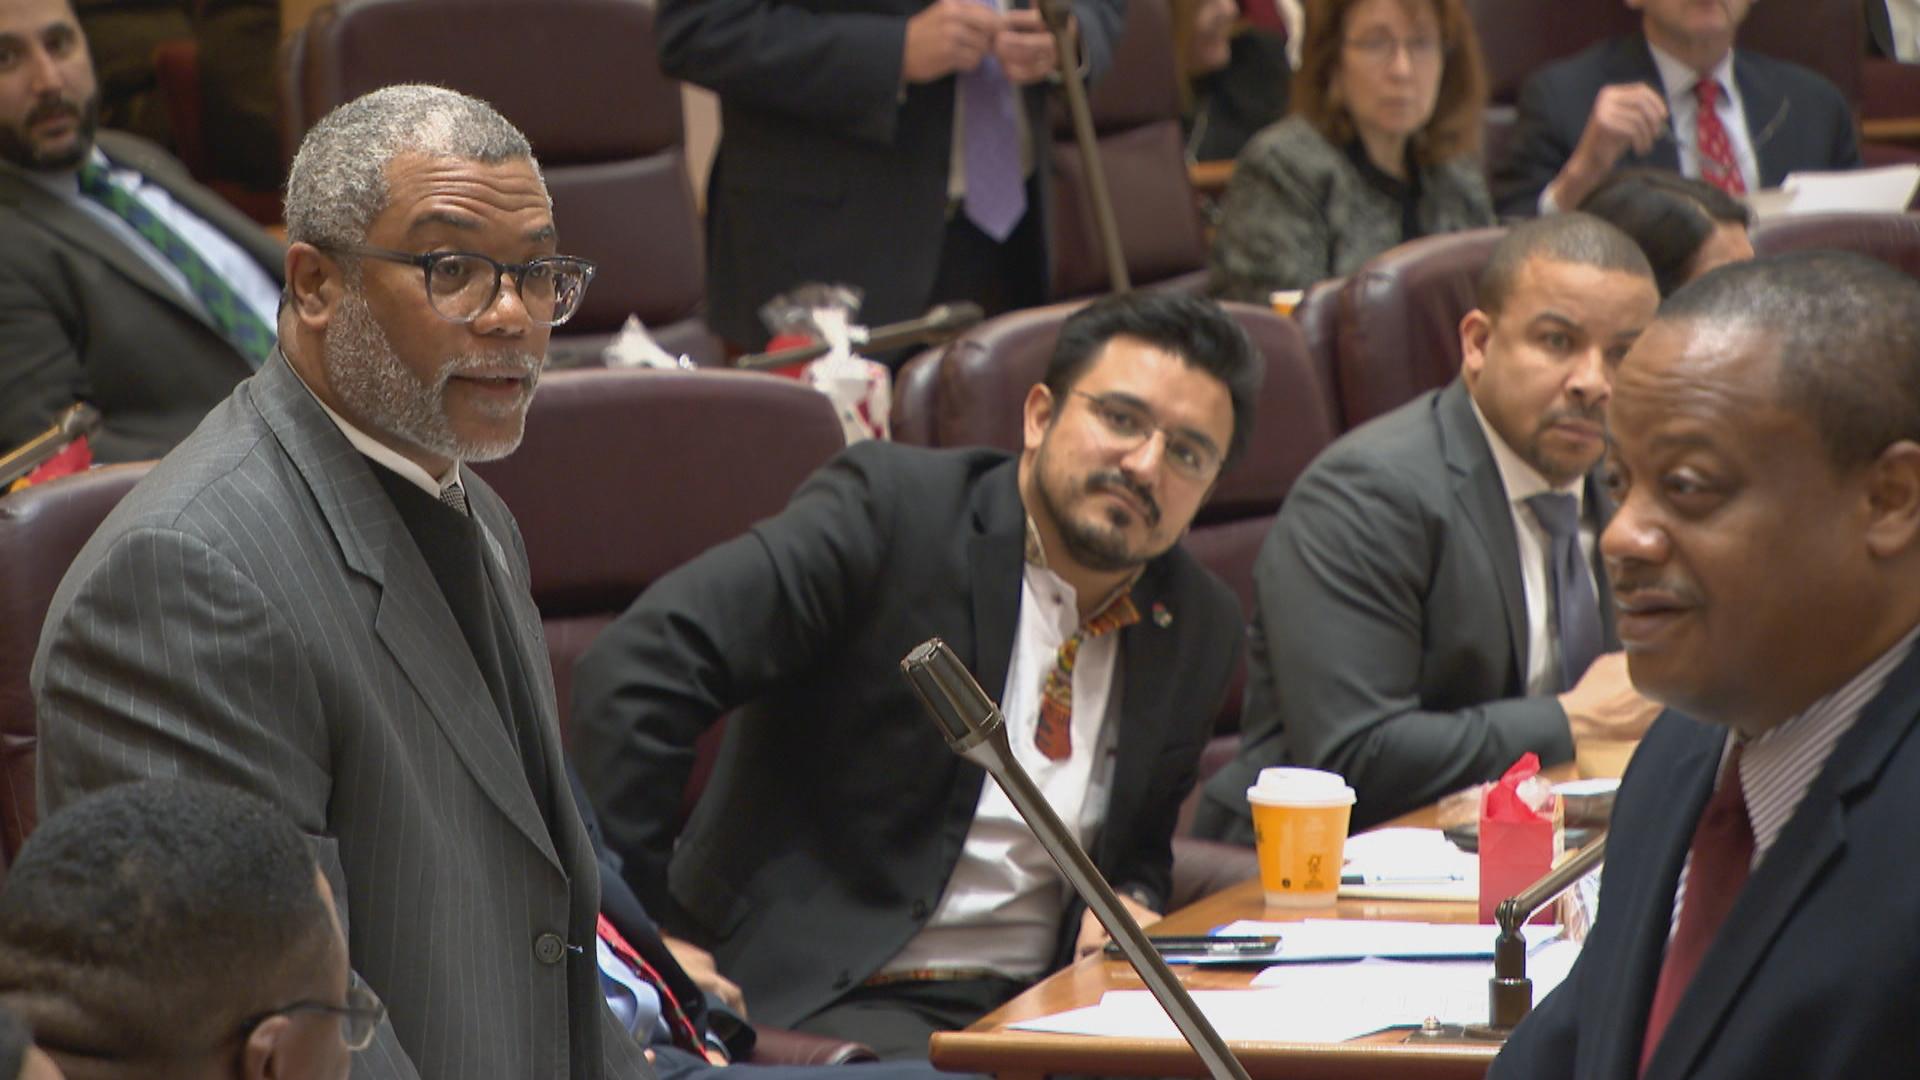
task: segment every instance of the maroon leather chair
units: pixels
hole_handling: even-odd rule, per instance
[[[1166,0],[1129,0],[1124,30],[1106,75],[1090,89],[1089,106],[1132,285],[1197,291],[1204,283],[1208,248],[1198,202],[1187,171],[1178,84],[1174,63],[1169,8]],[[1050,217],[1052,256],[1051,296],[1062,299],[1099,294],[1111,288],[1088,189],[1085,166],[1064,108],[1056,108]]]
[[[572,673],[575,661],[601,630],[659,576],[782,509],[803,479],[845,445],[841,426],[827,397],[795,381],[767,375],[727,371],[599,370],[561,371],[544,378],[527,418],[525,438],[513,456],[475,467],[513,509],[526,543],[535,602],[541,613],[553,666],[563,737],[568,733]]]
[[[377,87],[404,82],[436,83],[487,100],[529,137],[551,192],[563,250],[594,260],[600,269],[581,309],[554,337],[551,360],[560,367],[598,362],[598,350],[631,313],[639,316],[667,351],[718,364],[723,348],[699,318],[704,296],[704,248],[694,196],[686,169],[680,85],[662,74],[656,64],[651,5],[622,0],[359,0],[322,8],[282,48],[281,113],[289,160],[306,130],[330,109]]]
[[[1476,280],[1504,230],[1488,228],[1422,238],[1386,251],[1357,270],[1340,293],[1336,365],[1338,394],[1344,425],[1351,428],[1452,380],[1459,370],[1461,355],[1458,337],[1458,321],[1475,306]]]
[[[28,675],[49,605],[60,582],[75,557],[103,519],[147,471],[151,463],[132,463],[107,467],[53,481],[0,498],[0,610],[0,880],[36,821],[35,771],[37,732]]]
[[[1343,416],[1337,392],[1337,367],[1340,294],[1348,280],[1345,276],[1318,281],[1307,288],[1293,310],[1292,317],[1302,330],[1314,370],[1324,392],[1328,416],[1333,422],[1336,434],[1345,430],[1348,425]]]
[[[1920,279],[1920,213],[1888,213],[1884,214],[1825,214],[1789,216],[1769,220],[1754,228],[1752,239],[1757,255],[1771,255],[1800,250],[1828,248],[1857,252],[1878,258]]]

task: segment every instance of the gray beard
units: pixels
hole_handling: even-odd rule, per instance
[[[384,330],[374,318],[359,288],[349,288],[338,305],[322,350],[328,383],[346,408],[368,427],[449,460],[475,462],[496,460],[512,453],[522,440],[526,408],[537,385],[542,360],[531,352],[502,357],[457,355],[446,360],[435,372],[431,383],[422,382],[400,360]],[[523,399],[500,407],[500,414],[513,413],[516,420],[511,434],[496,439],[464,438],[455,431],[447,413],[445,397],[449,380],[464,370],[482,366],[499,367],[503,362],[522,366],[529,377]]]

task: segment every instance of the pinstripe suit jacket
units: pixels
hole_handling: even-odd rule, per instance
[[[31,674],[40,724],[39,799],[48,812],[87,792],[135,778],[185,776],[233,784],[275,801],[308,835],[342,905],[354,966],[390,1006],[391,1030],[356,1061],[356,1076],[513,1080],[653,1076],[635,1043],[616,1028],[600,997],[593,945],[599,883],[591,847],[571,799],[558,798],[551,830],[541,817],[511,736],[428,566],[366,461],[323,413],[283,358],[276,357],[221,405],[125,499],[86,546],[56,593]],[[529,671],[545,673],[547,661],[520,534],[498,495],[468,472],[469,502],[488,539],[491,586],[514,624]],[[550,677],[536,677],[537,730],[552,791],[567,793]]]

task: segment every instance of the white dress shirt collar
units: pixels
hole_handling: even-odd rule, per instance
[[[300,381],[323,411],[357,450],[376,463],[392,471],[438,500],[447,488],[464,488],[460,475],[460,462],[454,462],[443,476],[436,479],[422,467],[364,432],[328,406],[302,377]],[[300,374],[298,368],[293,368],[297,378]]]

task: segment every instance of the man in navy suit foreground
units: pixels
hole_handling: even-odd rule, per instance
[[[1619,367],[1613,381],[1611,484],[1620,505],[1601,539],[1632,677],[1641,690],[1669,706],[1632,759],[1614,813],[1599,919],[1572,974],[1516,1031],[1493,1068],[1492,1077],[1835,1077],[1920,1075],[1920,998],[1911,990],[1920,971],[1920,863],[1910,857],[1911,828],[1920,806],[1920,660],[1911,649],[1920,623],[1920,284],[1871,259],[1826,251],[1725,267],[1678,291]]]

